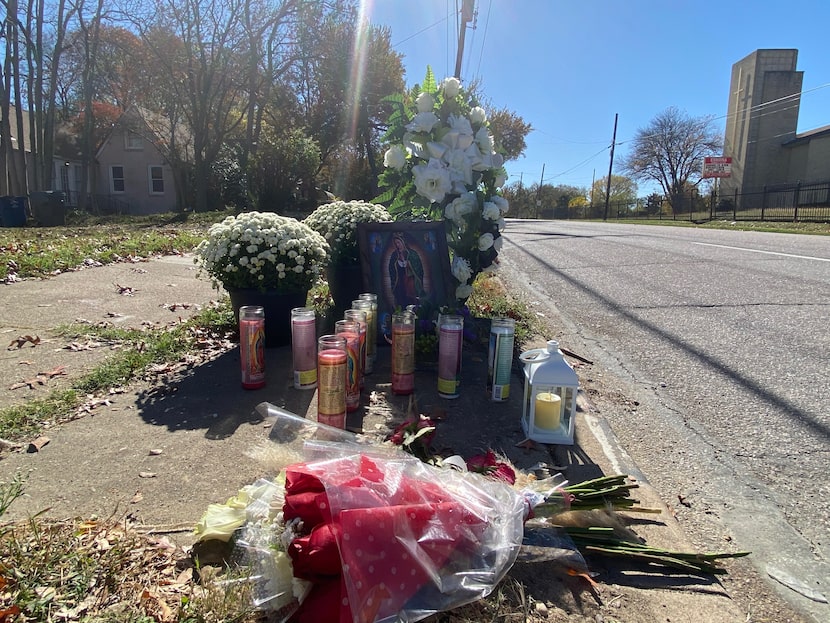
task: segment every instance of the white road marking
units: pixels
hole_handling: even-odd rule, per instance
[[[802,259],[830,262],[830,258],[823,258],[819,257],[798,255],[785,253],[765,251],[754,249],[746,248],[724,245],[708,243],[693,242],[692,244],[730,249],[765,254],[788,257]]]

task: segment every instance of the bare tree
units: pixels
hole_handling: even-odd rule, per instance
[[[621,164],[621,170],[634,179],[657,182],[671,202],[673,213],[681,210],[685,193],[690,186],[695,186],[699,183],[705,156],[719,154],[722,148],[722,134],[714,125],[712,117],[707,116],[695,118],[673,106],[658,114],[646,127],[638,129],[629,152]]]

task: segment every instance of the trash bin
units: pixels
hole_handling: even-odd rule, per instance
[[[26,197],[0,196],[0,226],[5,227],[25,227],[27,218]]]
[[[29,198],[33,217],[38,226],[44,227],[65,226],[65,210],[64,193],[59,191],[38,191],[30,193]]]

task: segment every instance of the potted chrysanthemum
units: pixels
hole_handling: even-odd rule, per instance
[[[393,220],[391,214],[381,205],[360,201],[334,201],[320,206],[303,221],[307,225],[322,235],[330,246],[331,251],[327,274],[329,289],[336,308],[347,308],[362,290],[362,279],[358,238],[357,231],[359,223],[387,222]]]
[[[207,238],[195,248],[195,261],[210,278],[217,289],[224,288],[230,296],[235,315],[242,305],[264,305],[266,320],[266,342],[268,346],[286,345],[290,340],[290,308],[305,306],[308,292],[328,263],[329,245],[321,235],[307,225],[293,218],[265,212],[246,212],[226,219],[209,227]]]

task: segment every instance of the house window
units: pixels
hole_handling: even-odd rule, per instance
[[[111,165],[110,172],[111,192],[116,193],[125,193],[125,186],[124,167],[120,165]]]
[[[137,133],[133,131],[127,130],[125,133],[125,149],[130,150],[142,150],[144,146],[143,142],[143,138]]]
[[[60,176],[61,180],[60,189],[64,191],[70,191],[69,174],[69,165],[68,161],[65,165],[60,167]]]
[[[149,174],[149,190],[150,194],[164,194],[164,187],[163,168],[160,166],[148,166]]]

